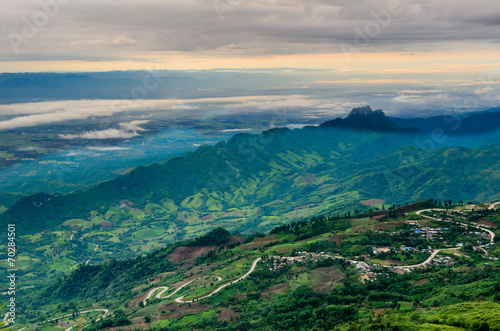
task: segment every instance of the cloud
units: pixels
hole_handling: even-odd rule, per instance
[[[443,91],[437,90],[402,90],[397,92],[397,93],[404,94],[425,94],[436,93],[440,93]]]
[[[129,150],[129,148],[124,147],[120,147],[114,146],[116,147],[87,147],[88,150],[97,151],[116,151]]]
[[[63,139],[101,139],[99,140],[108,139],[127,139],[139,136],[138,131],[148,131],[138,125],[149,123],[149,120],[136,120],[128,123],[119,123],[119,126],[123,129],[116,129],[112,128],[104,130],[99,130],[89,131],[79,134],[60,134],[59,137]],[[116,147],[111,147],[112,149],[108,147],[104,150],[119,150],[122,148]]]
[[[121,139],[126,139],[135,137],[140,135],[134,131],[129,131],[114,129],[106,129],[108,130],[94,131],[90,131],[80,134],[75,135],[69,134],[60,134],[59,137],[63,139]]]
[[[100,118],[109,126],[118,120],[112,117],[119,115],[141,117],[140,113],[157,114],[170,119],[181,118],[187,116],[201,118],[211,118],[224,115],[231,115],[237,112],[262,112],[290,110],[307,110],[313,113],[317,111],[329,111],[333,114],[339,111],[344,111],[352,106],[357,106],[359,103],[352,102],[334,101],[326,99],[314,99],[304,95],[272,95],[264,96],[223,97],[217,98],[147,100],[70,100],[0,105],[0,115],[21,115],[11,119],[0,121],[0,131],[78,120],[84,120]],[[106,139],[98,138],[99,134],[124,137],[133,133],[135,137],[139,132],[146,130],[139,126],[147,123],[151,120],[136,120],[126,123],[116,123],[121,129],[106,130],[101,133],[94,131],[81,138],[94,139]],[[65,135],[66,139],[75,139],[75,135]]]
[[[169,54],[198,52],[223,57],[230,55],[249,56],[276,54],[309,54],[341,52],[339,45],[343,43],[355,43],[356,31],[366,31],[370,25],[379,24],[380,32],[371,37],[365,48],[375,51],[395,50],[409,54],[446,48],[463,49],[464,43],[477,49],[497,48],[500,8],[492,0],[418,0],[401,0],[401,10],[391,15],[387,23],[378,23],[380,14],[388,9],[389,0],[283,0],[219,1],[225,5],[217,10],[217,2],[196,0],[146,0],[136,3],[113,0],[106,1],[88,0],[80,2],[73,1],[61,6],[56,14],[37,34],[22,46],[19,54],[13,53],[7,33],[1,36],[0,58],[7,60],[82,60],[86,61],[137,60],[156,57],[164,57]],[[3,9],[0,16],[2,30],[22,35],[23,18],[30,20],[35,13],[42,11],[37,0],[16,1],[0,0]]]
[[[151,122],[148,120],[136,120],[129,123],[120,123],[119,126],[123,129],[127,131],[147,131],[147,130],[139,126],[140,125],[145,124]]]
[[[352,84],[377,84],[381,83],[388,84],[402,84],[400,83],[409,84],[417,84],[422,82],[422,80],[408,79],[356,79],[352,78],[354,79],[343,80],[323,81],[318,81],[318,83],[331,84],[343,84],[347,83]]]
[[[472,111],[485,108],[498,106],[500,103],[500,96],[490,91],[486,91],[485,94],[475,93],[462,93],[462,91],[455,91],[451,92],[430,94],[403,94],[393,98],[393,101],[400,103],[416,106],[431,106],[437,108],[441,108],[441,110],[448,110],[459,111],[463,110]]]
[[[220,130],[220,132],[236,132],[247,131],[251,131],[254,129],[248,129],[242,128],[240,129],[230,129]]]

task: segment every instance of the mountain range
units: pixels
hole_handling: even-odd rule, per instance
[[[343,212],[363,208],[359,201],[373,198],[389,200],[395,203],[431,197],[467,201],[472,200],[499,199],[500,193],[494,189],[499,186],[500,147],[494,143],[475,148],[451,147],[432,149],[433,138],[422,131],[427,127],[417,121],[407,123],[419,124],[421,128],[404,128],[385,116],[382,110],[373,111],[369,106],[354,109],[348,117],[325,122],[317,127],[308,126],[293,130],[278,128],[258,134],[238,134],[228,141],[211,146],[203,146],[185,156],[172,158],[164,162],[139,167],[122,176],[87,189],[64,195],[50,195],[41,193],[21,199],[0,216],[3,224],[16,222],[20,231],[31,234],[56,227],[71,219],[87,219],[96,213],[104,215],[113,207],[121,209],[124,219],[131,218],[130,210],[157,209],[157,213],[146,213],[165,222],[177,222],[181,228],[180,237],[201,233],[212,226],[224,224],[238,231],[263,231],[283,222],[324,212]],[[477,116],[496,116],[497,113],[485,113]],[[191,233],[184,228],[197,224]]]

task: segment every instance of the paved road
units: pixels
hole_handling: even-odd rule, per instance
[[[430,219],[440,221],[442,221],[442,219],[440,219],[424,215],[421,215],[422,212],[435,211],[447,211],[447,209],[425,209],[423,210],[417,211],[416,214],[424,217]]]
[[[494,202],[496,203],[492,203],[488,209],[492,210],[495,209],[496,206],[500,204],[500,202]]]
[[[106,314],[110,311],[107,309],[94,309],[92,310],[80,311],[79,314],[83,314],[97,311],[101,311],[105,313],[103,314]],[[66,315],[51,319],[44,322],[43,323],[51,322],[57,320],[68,317],[72,316],[72,314],[67,314],[69,315]]]
[[[168,290],[168,287],[164,287],[163,290],[156,294],[155,298],[156,298],[160,299],[162,294]]]
[[[162,299],[161,295],[168,290],[168,287],[155,287],[149,291],[147,296],[146,297],[143,301],[144,305],[146,305],[146,302],[156,290],[161,289],[163,290],[158,293],[157,293],[155,297],[161,299]],[[167,296],[165,297],[163,297],[163,299],[168,298],[172,296],[178,292],[183,288],[193,282],[199,278],[196,278],[184,284],[178,288],[173,292]]]
[[[196,299],[197,301],[206,298],[210,297],[224,288],[231,285],[236,283],[248,277],[255,269],[257,264],[261,259],[262,258],[257,258],[253,263],[249,271],[245,274],[239,278],[235,280],[222,285],[214,290],[208,294],[202,297]],[[183,300],[183,296],[176,299],[174,300],[178,303],[191,303],[194,301],[192,300]]]
[[[100,321],[101,319],[102,318],[107,317],[109,313],[109,310],[105,309],[94,309],[92,310],[80,311],[79,314],[83,314],[93,312],[100,311],[104,312],[104,315],[100,318],[95,321],[96,322]],[[47,320],[41,323],[46,323],[61,319],[64,318],[73,316],[71,315],[73,314],[70,314],[62,316]],[[7,321],[9,314],[6,314],[5,318],[4,316],[4,321]],[[64,331],[69,331],[74,327],[72,326],[68,328]],[[17,331],[20,331],[26,329],[24,328],[19,330]],[[7,325],[8,323],[4,324]]]
[[[145,306],[147,302],[146,302],[152,295],[155,292],[159,289],[161,289],[163,290],[154,297],[159,298],[160,298],[161,294],[168,290],[168,287],[156,287],[152,289],[151,289],[146,296],[143,301],[143,303]]]
[[[90,310],[82,312],[79,313],[86,313],[96,311],[103,311],[104,313],[104,315],[94,321],[94,323],[96,323],[100,321],[102,319],[111,315],[113,314],[106,309],[97,309],[93,310]],[[66,331],[71,331],[72,329],[75,325],[74,325],[68,328],[64,330]],[[82,329],[87,327],[92,324],[90,323],[82,327]]]
[[[494,243],[495,233],[494,233],[490,230],[482,227],[470,224],[458,222],[457,223],[464,225],[469,226],[488,232],[490,235],[490,243]],[[421,215],[422,212],[431,211],[448,211],[445,209],[424,209],[426,210],[421,210],[415,213],[423,217],[434,220],[440,221],[444,221],[444,220],[428,216],[424,215]],[[498,202],[494,204],[499,204],[500,202]],[[490,208],[491,210],[491,205]]]
[[[461,248],[462,247],[456,247],[454,248],[447,248],[434,250],[433,252],[428,259],[423,262],[419,264],[414,265],[394,266],[381,265],[384,267],[398,269],[413,268],[420,267],[425,265],[431,262],[436,255],[441,251],[446,250],[457,250]]]

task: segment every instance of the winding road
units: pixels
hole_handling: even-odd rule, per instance
[[[496,206],[500,204],[500,202],[494,202],[496,203],[492,203],[488,209],[491,210],[495,209]]]
[[[447,248],[434,250],[433,252],[428,259],[423,262],[419,264],[413,265],[393,266],[391,266],[383,265],[383,267],[398,269],[415,268],[423,266],[431,262],[436,255],[441,251],[446,250],[457,250],[461,248],[462,247],[457,247],[453,248]]]
[[[85,314],[87,313],[100,311],[104,312],[104,315],[97,319],[95,322],[97,322],[106,317],[110,315],[109,310],[107,309],[94,309],[92,310],[81,311],[77,313],[80,314]],[[66,314],[68,315],[61,316],[51,319],[42,322],[42,324],[52,322],[61,319],[73,316],[73,314]],[[8,313],[4,318],[4,322],[8,322],[5,325],[9,324],[7,319],[9,315]],[[64,330],[66,331],[70,331],[73,327],[74,325]],[[25,328],[18,330],[20,331],[25,329],[26,327]]]
[[[156,287],[151,289],[148,293],[146,297],[143,301],[143,304],[146,305],[146,301],[151,297],[153,293],[159,289],[162,289],[162,291],[158,293],[155,297],[159,299],[164,299],[168,298],[172,296],[178,292],[183,288],[198,279],[199,278],[196,278],[184,284],[178,288],[173,292],[167,296],[162,298],[161,295],[169,289],[169,287]]]
[[[239,278],[235,280],[222,285],[206,295],[195,299],[198,301],[202,299],[210,297],[222,290],[224,288],[231,285],[236,283],[248,277],[255,269],[257,265],[257,264],[261,259],[262,258],[257,258],[252,264],[252,265],[249,271],[245,274]],[[192,300],[183,300],[183,296],[176,299],[175,298],[175,302],[180,303],[191,303],[194,301]]]
[[[160,298],[163,293],[168,290],[168,287],[156,287],[152,289],[148,292],[148,293],[143,301],[143,304],[146,305],[147,301],[148,300],[150,299],[153,293],[160,289],[162,290],[154,297],[159,298]]]
[[[495,233],[494,233],[490,230],[476,225],[459,222],[455,222],[466,226],[470,226],[487,232],[490,234],[490,243],[492,244],[494,243]],[[417,215],[430,219],[440,221],[450,222],[444,220],[424,215],[421,215],[422,212],[433,211],[447,211],[447,209],[424,209],[426,210],[421,210],[416,212]],[[500,202],[498,202],[492,204],[489,209],[493,209],[491,207],[495,208],[496,207],[492,205],[500,204]]]
[[[93,309],[95,310],[91,310],[80,312],[79,311],[80,315],[82,313],[87,313],[95,311],[103,311],[104,313],[104,315],[94,321],[96,323],[98,322],[102,319],[111,315],[113,314],[108,312],[110,311],[106,309]],[[64,330],[66,331],[71,331],[74,326],[74,325],[70,327],[66,329]],[[90,323],[82,327],[82,329],[87,327],[91,324]]]
[[[257,264],[262,258],[256,258],[253,262],[251,267],[248,272],[239,278],[222,285],[212,291],[208,294],[199,298],[196,298],[197,301],[206,298],[210,297],[216,293],[217,293],[226,287],[236,283],[248,277],[255,269]],[[156,294],[156,298],[160,299],[164,299],[168,298],[172,296],[178,292],[183,288],[198,279],[198,277],[184,284],[178,288],[173,292],[167,296],[162,298],[161,295],[169,289],[165,286],[152,288],[147,294],[143,301],[143,304],[146,305],[147,301],[157,290],[162,289],[162,291]],[[192,303],[194,300],[183,300],[184,296],[175,299],[175,302],[180,303]],[[216,276],[219,282],[223,278]]]
[[[240,281],[248,277],[255,269],[261,258],[257,258],[253,262],[249,271],[242,276],[234,280],[220,286],[204,296],[190,300],[184,300],[184,295],[175,299],[175,302],[180,303],[190,303],[210,297],[219,292],[223,289]],[[168,295],[162,298],[162,295],[170,288],[165,286],[157,287],[150,289],[146,296],[142,301],[145,306],[147,302],[156,291],[162,290],[155,295],[155,298],[162,299],[168,298],[174,295],[185,287],[200,278],[196,278],[184,284]],[[452,248],[435,249],[430,256],[424,262],[414,265],[394,266],[380,265],[383,267],[397,269],[416,268],[424,266],[431,262],[440,251],[451,250],[457,250],[462,247],[456,247]],[[422,215],[423,212],[434,211],[447,211],[447,209],[425,209],[415,212],[420,216],[433,220],[449,222],[442,219],[424,215]],[[491,230],[478,226],[466,223],[456,222],[463,225],[470,226],[487,232],[491,235],[490,242],[494,243],[495,234]],[[98,311],[104,312],[103,316],[95,321],[96,323],[110,314],[108,309],[95,309],[93,310],[82,311],[78,314],[83,314]],[[44,322],[45,323],[72,316],[72,314],[66,315],[51,319]],[[495,202],[490,205],[488,209],[492,210],[498,205],[500,205],[500,202]],[[95,251],[99,248],[98,244],[89,243],[96,246],[94,250]],[[74,325],[64,330],[69,331],[75,326]],[[222,281],[222,277],[216,276],[218,281]],[[343,258],[339,256],[328,256],[334,258]],[[7,313],[3,321],[7,321],[8,315]],[[74,233],[70,236],[70,240],[73,239]],[[87,265],[90,260],[87,260],[86,263]]]

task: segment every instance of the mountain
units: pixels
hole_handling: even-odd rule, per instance
[[[439,134],[444,134],[452,136],[472,136],[477,135],[481,136],[499,131],[500,127],[500,113],[496,107],[495,109],[487,110],[483,112],[473,113],[469,113],[461,115],[453,115],[436,116],[428,118],[415,118],[409,119],[395,118],[391,117],[390,120],[397,125],[406,128],[417,128],[425,132],[432,132],[439,129]]]
[[[128,73],[126,72],[113,75],[62,74],[52,73],[36,73],[4,74],[0,75],[0,89],[2,93],[0,97],[0,103],[31,102],[38,102],[48,100],[68,100],[91,99],[122,99],[127,97],[135,87],[143,86],[145,77],[150,77],[150,73],[140,71]],[[174,91],[178,89],[196,89],[206,87],[205,83],[195,78],[180,76],[172,76],[165,75],[156,89],[147,92],[147,98],[160,98],[168,91]]]
[[[342,165],[365,161],[386,154],[398,146],[414,144],[419,134],[399,129],[379,112],[360,114],[355,109],[345,122],[362,129],[363,123],[370,125],[372,117],[376,118],[375,126],[359,130],[330,124],[294,130],[284,129],[273,129],[258,135],[238,134],[227,142],[221,142],[213,146],[203,146],[183,157],[175,157],[165,162],[137,168],[127,174],[85,190],[65,195],[52,195],[40,194],[28,197],[19,201],[0,217],[1,222],[18,222],[18,231],[32,233],[57,226],[71,219],[87,219],[92,211],[106,214],[110,206],[121,206],[123,201],[131,202],[128,207],[143,209],[149,204],[170,205],[169,220],[177,219],[179,213],[195,211],[201,218],[211,214],[215,221],[233,208],[259,210],[262,214],[254,213],[238,226],[238,230],[243,231],[248,229],[246,221],[256,222],[264,216],[277,218],[273,224],[280,223],[279,215],[286,214],[303,205],[315,204],[318,209],[341,210],[354,209],[357,202],[337,205],[320,203],[325,197],[348,193],[336,184],[340,180],[333,170]]]
[[[381,109],[373,111],[370,106],[364,106],[366,107],[354,108],[346,119],[338,118],[334,120],[325,122],[319,126],[324,127],[334,127],[358,130],[362,130],[380,132],[388,132],[411,133],[419,133],[419,130],[414,128],[405,128],[393,122],[392,120],[385,116],[384,112]]]
[[[7,210],[0,210],[0,225],[16,223],[16,245],[23,248],[17,254],[19,269],[16,276],[19,287],[32,286],[43,289],[49,279],[59,279],[76,269],[69,279],[55,286],[32,302],[46,303],[56,310],[52,293],[66,302],[107,305],[111,297],[118,296],[122,301],[113,310],[132,300],[132,307],[115,312],[116,316],[135,318],[132,311],[141,299],[137,296],[166,276],[174,275],[169,284],[183,285],[181,273],[193,280],[202,269],[190,268],[195,264],[211,263],[202,270],[228,267],[228,279],[243,275],[261,253],[261,240],[270,256],[301,248],[323,252],[339,248],[332,245],[353,234],[339,253],[349,256],[363,256],[367,245],[387,246],[387,234],[359,239],[356,234],[371,230],[383,230],[389,226],[377,221],[380,216],[394,213],[397,204],[431,198],[446,201],[492,201],[500,199],[500,145],[492,144],[475,148],[451,147],[421,149],[433,137],[415,130],[406,130],[391,122],[383,113],[366,108],[354,110],[345,120],[318,126],[299,129],[276,128],[257,134],[238,134],[226,142],[201,147],[183,156],[135,169],[126,174],[87,189],[68,194],[37,194],[18,200]],[[288,281],[285,272],[278,283],[252,283],[252,296],[270,286],[278,286],[269,291],[284,291],[280,284]],[[306,277],[313,280],[352,275],[354,270],[344,270],[342,275],[335,272],[330,277],[321,270]],[[298,279],[292,289],[297,290],[303,273],[318,269],[340,265],[306,266],[292,275]],[[305,233],[299,231],[307,219],[319,215],[329,215],[326,222],[314,221]],[[208,275],[195,286],[201,294],[210,284],[219,280]],[[197,241],[185,242],[222,227],[227,231],[218,231]],[[496,218],[481,214],[478,219],[496,224]],[[272,231],[272,236],[262,240],[252,235]],[[397,233],[405,223],[399,219],[391,231]],[[407,236],[398,239],[396,248],[406,244]],[[398,288],[382,300],[390,303]],[[362,216],[351,223],[348,217],[362,212]],[[258,279],[273,279],[273,275],[261,273]],[[248,241],[249,249],[238,247],[242,241]],[[282,242],[278,251],[268,250],[277,245],[276,241]],[[464,242],[474,241],[465,235],[459,239]],[[168,311],[175,308],[163,306],[156,309]],[[38,310],[31,305],[26,311]],[[405,288],[405,279],[398,286]],[[404,213],[415,211],[409,207]],[[414,300],[408,296],[400,300]]]
[[[487,209],[491,204],[481,205],[479,211],[468,211],[462,204],[452,205],[432,199],[397,207],[375,217],[369,212],[345,218],[334,215],[324,215],[274,228],[269,235],[261,234],[245,237],[219,228],[195,240],[180,242],[136,258],[93,265],[81,264],[67,276],[18,294],[16,326],[48,328],[80,326],[88,330],[119,329],[180,330],[416,330],[498,330],[500,323],[498,318],[500,281],[499,264],[495,260],[500,254],[491,242],[486,231],[478,226],[484,217],[490,218],[490,227],[500,225],[500,210]],[[414,212],[436,207],[447,209],[419,215]],[[438,234],[420,235],[426,229]],[[467,222],[467,228],[453,222]],[[451,220],[435,220],[445,216]]]
[[[273,129],[258,135],[238,134],[227,142],[221,142],[213,146],[204,146],[182,157],[175,157],[165,162],[137,168],[127,174],[88,189],[65,195],[38,194],[20,200],[0,216],[1,224],[17,222],[19,232],[32,234],[59,226],[73,219],[87,219],[98,216],[103,220],[110,208],[119,208],[120,216],[115,217],[117,223],[134,218],[132,210],[141,210],[147,215],[163,222],[176,223],[179,237],[187,236],[186,228],[191,228],[192,234],[199,233],[217,224],[225,224],[233,230],[243,231],[264,231],[287,220],[309,216],[322,212],[343,212],[360,208],[361,199],[380,198],[400,202],[430,196],[460,200],[481,200],[499,197],[494,187],[498,184],[499,146],[494,144],[475,149],[455,148],[432,150],[420,150],[416,148],[394,149],[400,146],[419,146],[426,136],[414,130],[405,130],[393,123],[380,111],[372,111],[370,107],[355,109],[346,119],[327,122],[319,126],[293,130]]]

